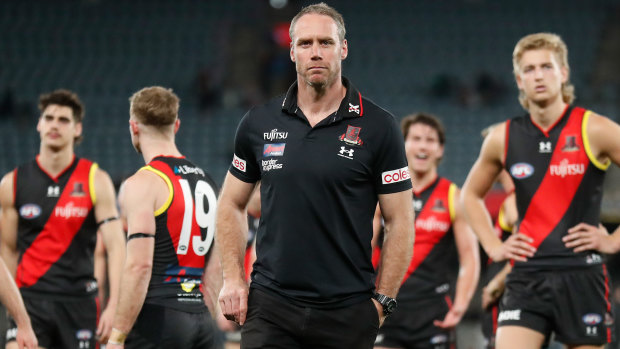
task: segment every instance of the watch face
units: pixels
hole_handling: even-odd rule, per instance
[[[387,315],[391,314],[396,308],[397,304],[396,300],[392,299],[389,299],[384,306],[384,313]]]

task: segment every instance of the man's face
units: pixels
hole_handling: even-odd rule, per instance
[[[568,70],[561,66],[556,56],[551,50],[545,49],[527,50],[523,55],[519,64],[519,71],[516,77],[518,88],[524,92],[528,100],[536,104],[546,104],[553,101],[557,98],[561,98],[561,90],[562,84],[568,80]]]
[[[291,60],[295,63],[299,81],[316,88],[321,88],[331,85],[336,79],[340,77],[341,69],[341,61],[345,59],[348,51],[346,40],[340,42],[336,24],[332,18],[328,16],[316,14],[306,14],[299,18],[296,23],[293,33],[293,39],[290,52]]]
[[[440,143],[437,131],[432,127],[422,123],[416,123],[409,126],[408,134],[405,140],[405,146],[406,154],[409,166],[415,173],[425,173],[436,167],[443,154],[444,148]]]
[[[67,106],[63,106],[51,104],[46,107],[41,116],[37,125],[37,130],[40,134],[42,144],[55,150],[59,150],[67,146],[72,146],[75,138],[80,136],[82,132],[82,123],[76,123],[73,117],[73,112],[71,108]]]

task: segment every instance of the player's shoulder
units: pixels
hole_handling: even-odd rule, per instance
[[[287,98],[286,94],[281,94],[266,101],[258,104],[250,108],[243,118],[248,120],[246,121],[262,120],[273,117],[280,114],[284,107]]]
[[[612,124],[617,124],[613,120],[608,117],[587,109],[586,114],[588,117],[588,121],[589,125],[596,127],[604,128]]]
[[[379,105],[370,98],[362,94],[361,98],[363,110],[363,114],[362,117],[366,117],[372,121],[383,122],[390,121],[388,122],[393,122],[397,121],[396,117],[391,112],[384,108]]]
[[[147,166],[144,166],[132,175],[125,180],[122,185],[123,192],[125,197],[133,197],[134,195],[138,195],[137,197],[144,195],[152,191],[156,188],[157,184],[162,182],[162,179],[160,175],[154,171],[148,170],[151,167]]]
[[[451,180],[445,177],[441,176],[440,176],[438,180],[440,184],[449,187],[453,187],[458,188],[458,185]]]
[[[15,186],[14,188],[15,183],[14,179],[16,170],[13,170],[3,175],[1,180],[0,181],[0,200],[4,201],[3,197],[7,195],[7,199],[12,198],[12,195],[10,195],[14,192]]]

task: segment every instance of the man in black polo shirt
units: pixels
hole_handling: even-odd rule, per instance
[[[233,162],[224,183],[218,207],[216,240],[222,257],[224,283],[219,300],[224,316],[242,324],[242,348],[372,348],[380,322],[394,309],[396,294],[411,256],[413,237],[413,211],[410,191],[411,187],[402,137],[394,117],[362,96],[348,80],[341,76],[341,62],[348,54],[343,17],[332,8],[323,3],[304,8],[292,20],[290,30],[292,40],[290,54],[296,65],[297,79],[286,94],[248,112],[238,127]],[[262,217],[257,234],[257,257],[252,274],[251,293],[244,279],[243,265],[245,208],[255,183],[261,180]],[[385,220],[386,237],[375,294],[375,276],[371,260],[372,219],[378,200]]]

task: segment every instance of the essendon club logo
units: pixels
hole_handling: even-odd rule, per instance
[[[565,143],[563,147],[562,148],[562,152],[572,152],[577,151],[580,149],[577,143],[575,135],[567,135],[565,139]]]
[[[348,144],[357,145],[361,145],[364,143],[363,142],[359,136],[359,135],[361,131],[361,127],[356,127],[349,125],[347,127],[346,133],[341,135],[339,138],[339,140],[343,141]]]
[[[435,201],[433,206],[431,209],[432,211],[439,212],[445,212],[446,210],[445,206],[442,200],[440,199],[435,199]]]
[[[72,193],[71,191],[70,196],[77,197],[81,197],[86,195],[84,191],[83,183],[81,182],[75,182],[73,188]]]

